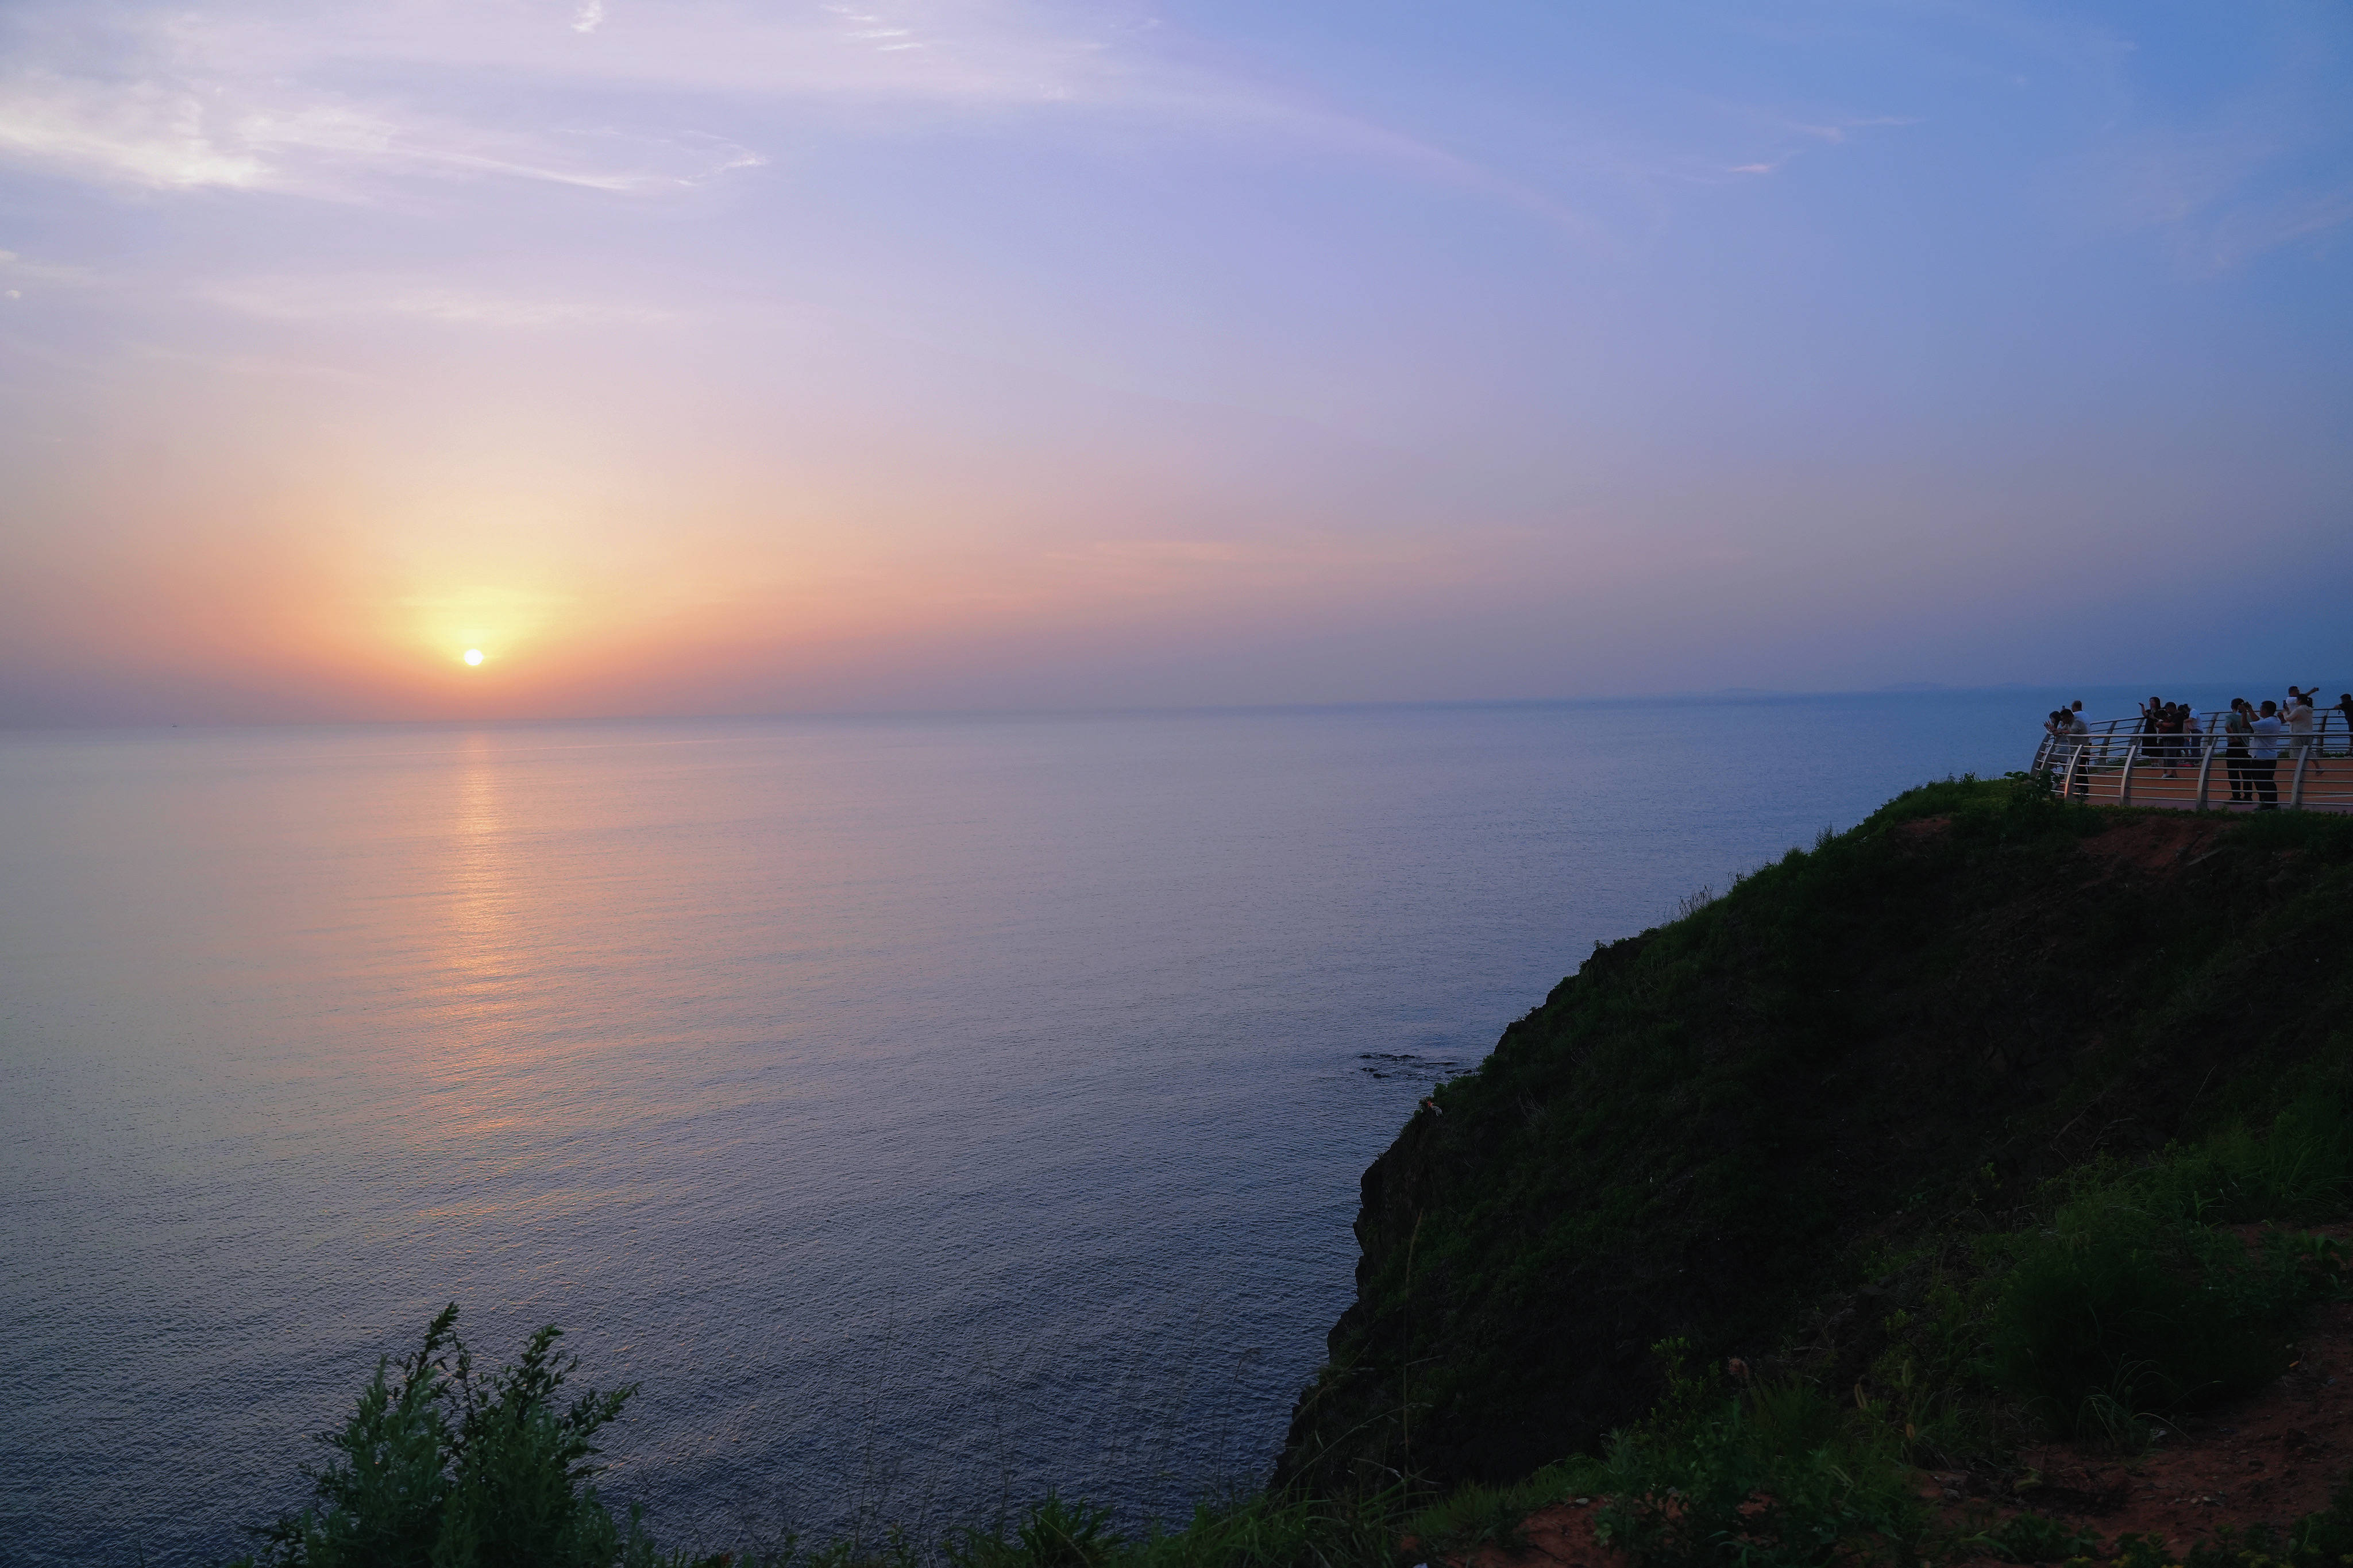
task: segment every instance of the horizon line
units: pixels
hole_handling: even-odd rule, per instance
[[[343,718],[109,721],[16,723],[0,720],[0,734],[189,730],[318,729],[477,729],[660,722],[1090,719],[1337,712],[1341,711],[1472,710],[1628,706],[1647,703],[1777,703],[1839,699],[1995,695],[2052,689],[2042,683],[2012,681],[1968,686],[1929,682],[1898,682],[1878,687],[1809,689],[1734,687],[1578,697],[1408,699],[1244,703],[1198,703],[944,708],[855,708],[733,711],[640,712],[536,717],[395,719]],[[2071,692],[2138,692],[2138,684],[2098,683],[2068,688]],[[2159,682],[2179,687],[2241,684],[2256,690],[2261,683],[2211,679]]]

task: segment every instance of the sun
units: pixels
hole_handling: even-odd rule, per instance
[[[462,655],[464,662],[470,666],[479,666],[483,662],[484,655],[479,648],[470,648]]]

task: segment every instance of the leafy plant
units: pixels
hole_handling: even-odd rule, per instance
[[[1910,1471],[1883,1426],[1858,1411],[1848,1416],[1818,1391],[1801,1384],[1762,1382],[1715,1408],[1614,1436],[1595,1484],[1610,1494],[1596,1518],[1596,1538],[1660,1568],[1736,1563],[1746,1568],[1810,1568],[1835,1561],[1913,1560],[1927,1512],[1911,1488]]]
[[[321,1438],[334,1455],[325,1466],[311,1470],[311,1504],[256,1531],[261,1546],[242,1563],[257,1568],[604,1568],[653,1563],[654,1550],[634,1511],[626,1526],[617,1525],[591,1486],[598,1430],[618,1416],[637,1385],[604,1393],[589,1390],[565,1405],[561,1397],[578,1363],[555,1350],[562,1332],[551,1325],[534,1333],[516,1364],[484,1375],[454,1330],[459,1310],[454,1303],[434,1317],[418,1349],[396,1364],[382,1358],[345,1426]]]
[[[2074,1436],[2137,1442],[2143,1413],[2171,1413],[2257,1386],[2284,1371],[2291,1356],[2284,1341],[2306,1302],[2341,1289],[2341,1257],[2332,1243],[2274,1232],[2253,1255],[2238,1236],[2144,1202],[2140,1189],[2157,1184],[2125,1181],[2093,1193],[2061,1209],[2050,1228],[2023,1238],[1994,1316],[1992,1366],[1998,1379],[2050,1426]]]

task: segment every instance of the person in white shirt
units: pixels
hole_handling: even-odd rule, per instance
[[[2250,760],[2247,769],[2260,811],[2278,810],[2276,772],[2285,728],[2278,715],[2277,703],[2267,700],[2262,703],[2259,717],[2253,722],[2249,743]]]
[[[2052,771],[2063,770],[2068,748],[2066,738],[2068,725],[2062,710],[2053,710],[2047,714],[2043,727],[2047,734],[2042,754],[2045,762]]]
[[[2291,759],[2301,758],[2314,750],[2316,735],[2315,715],[2311,701],[2313,691],[2297,691],[2292,687],[2295,699],[2289,706],[2285,717],[2285,726],[2289,734],[2287,754]],[[2306,764],[2316,773],[2321,771],[2316,763],[2307,759]]]

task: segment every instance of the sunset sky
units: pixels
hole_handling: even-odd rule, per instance
[[[2353,11],[2341,4],[1632,4],[572,0],[172,5],[11,0],[0,31],[0,723],[393,719],[1568,697],[1729,688],[1863,689],[1905,682],[2353,680]]]

